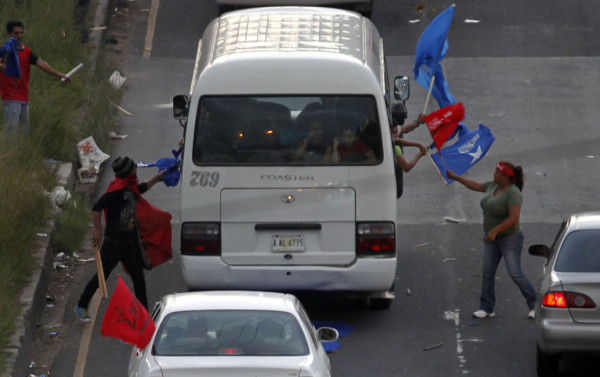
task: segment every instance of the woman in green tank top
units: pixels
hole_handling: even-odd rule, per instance
[[[480,318],[493,317],[495,304],[495,275],[501,259],[503,258],[509,275],[519,288],[525,298],[529,309],[528,318],[534,318],[534,307],[536,294],[533,286],[521,269],[521,255],[523,244],[522,226],[520,222],[520,212],[523,199],[521,193],[524,181],[522,167],[516,166],[509,162],[499,162],[495,170],[493,181],[482,183],[471,180],[458,175],[451,171],[447,170],[447,177],[460,183],[471,190],[486,193],[481,202],[483,213],[484,242],[482,283],[479,309],[473,313],[473,317]]]

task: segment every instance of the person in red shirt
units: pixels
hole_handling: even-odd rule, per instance
[[[12,138],[21,126],[22,131],[27,131],[29,126],[29,87],[30,69],[31,65],[35,65],[45,72],[68,82],[69,80],[66,75],[56,70],[36,55],[22,42],[24,35],[24,24],[20,21],[10,21],[6,24],[6,28],[9,38],[15,37],[18,41],[18,53],[20,73],[21,77],[9,76],[6,71],[4,56],[0,62],[0,90],[5,116],[5,129],[8,138]]]
[[[334,139],[331,157],[332,162],[336,163],[343,162],[376,162],[376,156],[371,148],[357,138],[355,131],[349,128],[343,128],[341,136]]]

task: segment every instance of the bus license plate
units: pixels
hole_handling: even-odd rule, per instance
[[[273,235],[272,240],[272,251],[277,252],[299,252],[305,250],[305,243],[303,235]]]

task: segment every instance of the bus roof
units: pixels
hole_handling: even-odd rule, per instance
[[[240,54],[249,53],[266,53],[265,58],[283,54],[290,59],[294,59],[295,54],[311,53],[316,54],[343,56],[361,63],[370,69],[384,88],[385,73],[383,67],[384,55],[382,41],[377,30],[371,21],[353,12],[330,8],[312,7],[268,7],[248,9],[227,13],[212,21],[205,31],[199,47],[192,83],[192,91],[199,76],[204,70],[218,61],[223,62],[233,57],[241,58]]]

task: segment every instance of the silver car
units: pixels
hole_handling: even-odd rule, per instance
[[[557,375],[560,357],[563,353],[600,353],[600,309],[596,303],[600,304],[600,212],[589,212],[571,215],[563,222],[552,247],[540,244],[530,246],[529,251],[531,255],[546,257],[547,261],[538,293],[535,313],[537,328],[537,372],[540,377]]]
[[[254,376],[277,377],[295,376],[304,377],[331,377],[330,362],[321,341],[335,341],[339,335],[336,329],[325,327],[315,330],[306,312],[296,297],[290,294],[252,291],[205,291],[173,294],[165,296],[156,306],[151,315],[157,327],[150,343],[143,349],[133,348],[129,365],[129,377],[151,377],[155,376],[174,377],[202,376],[209,377],[247,377]]]

